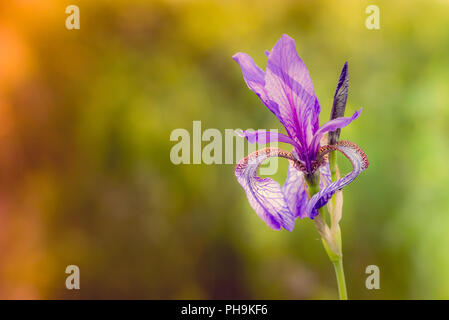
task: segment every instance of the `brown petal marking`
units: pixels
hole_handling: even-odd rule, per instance
[[[361,156],[363,163],[362,168],[363,170],[367,168],[368,168],[369,164],[368,158],[364,152],[359,146],[354,143],[350,141],[344,140],[338,142],[334,145],[327,145],[320,147],[317,157],[315,166],[319,167],[326,162],[326,157],[330,152],[334,150],[338,150],[343,153],[345,153],[338,148],[339,146],[344,147],[349,147],[353,149]]]

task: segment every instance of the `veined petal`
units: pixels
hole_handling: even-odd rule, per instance
[[[327,161],[324,165],[320,166],[319,170],[320,172],[320,189],[324,188],[325,187],[331,183],[331,174],[329,164]]]
[[[233,59],[240,65],[244,79],[247,85],[252,91],[256,93],[269,110],[274,113],[276,117],[282,121],[279,114],[279,110],[277,104],[269,100],[269,99],[265,90],[265,72],[255,64],[254,60],[248,54],[239,52],[234,55]]]
[[[340,190],[351,182],[364,170],[368,168],[369,163],[366,155],[360,147],[349,141],[340,141],[333,145],[328,145],[321,147],[317,157],[322,158],[326,154],[333,150],[337,150],[344,154],[351,162],[353,167],[352,171],[344,177],[332,183],[313,196],[307,204],[306,211],[307,216],[313,219],[318,213],[318,209],[325,205],[336,191]]]
[[[236,131],[236,134],[246,138],[248,142],[252,144],[256,142],[259,144],[265,144],[276,141],[279,142],[286,143],[290,144],[296,148],[299,148],[298,144],[293,140],[289,137],[281,133],[274,132],[263,130],[258,130],[256,131]]]
[[[275,102],[278,106],[280,115],[284,122],[286,129],[290,136],[295,137],[303,147],[307,146],[308,136],[318,125],[319,104],[314,92],[313,84],[308,71],[304,63],[300,58],[297,53],[294,40],[287,35],[283,35],[270,52],[265,75],[265,89],[269,99]]]
[[[304,180],[304,174],[300,171],[290,162],[289,165],[287,177],[285,183],[282,188],[282,191],[285,197],[288,207],[295,217],[301,218],[305,217],[305,208],[308,201],[308,197],[305,189],[307,186]]]
[[[271,157],[283,157],[293,161],[295,160],[292,154],[277,148],[265,148],[252,153],[240,161],[235,168],[235,174],[238,181],[245,191],[250,204],[261,219],[265,221],[267,225],[276,230],[283,228],[289,231],[293,231],[295,215],[290,210],[281,187],[279,183],[269,178],[260,178],[257,174],[257,170],[263,161]]]
[[[315,134],[312,141],[311,145],[311,149],[317,151],[320,145],[320,141],[321,139],[327,132],[336,130],[337,129],[342,128],[348,125],[354,120],[358,118],[361,113],[362,109],[362,107],[359,111],[355,111],[352,117],[342,117],[331,120],[327,122],[319,128],[319,129]]]

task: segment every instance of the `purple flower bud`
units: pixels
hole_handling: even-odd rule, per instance
[[[349,81],[348,74],[348,65],[346,61],[341,72],[334,97],[333,106],[331,112],[330,120],[332,120],[344,116],[347,98]],[[340,136],[341,128],[339,128],[334,131],[330,131],[328,135],[328,140],[331,145],[335,144],[338,140]]]

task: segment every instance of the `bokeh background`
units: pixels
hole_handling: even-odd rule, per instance
[[[309,69],[322,107],[321,122],[327,121],[338,76],[344,62],[349,61],[350,85],[347,114],[363,106],[362,116],[342,132],[342,137],[354,141],[366,151],[372,166],[346,189],[342,225],[345,268],[350,299],[449,299],[449,1],[286,1],[194,1],[20,0],[0,2],[0,298],[77,299],[81,298],[204,299],[334,299],[337,293],[333,271],[311,220],[298,221],[293,232],[271,230],[254,214],[233,174],[233,165],[175,165],[170,162],[170,133],[178,127],[192,131],[192,120],[201,120],[204,128],[281,128],[280,124],[244,84],[239,67],[230,57],[239,50],[251,54],[260,66],[265,67],[265,54],[285,32],[296,40],[298,51]],[[65,268],[72,263],[81,269],[81,290],[70,291],[65,288]],[[81,30],[65,29],[65,8],[73,3],[80,7]],[[365,289],[365,267],[373,264],[380,267],[380,290]],[[380,30],[367,30],[365,9],[370,3],[380,6]],[[284,161],[275,179],[285,179]]]

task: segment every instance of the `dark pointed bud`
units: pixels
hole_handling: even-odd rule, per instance
[[[348,65],[346,61],[341,72],[334,97],[333,105],[331,113],[330,120],[332,120],[344,116],[347,98],[348,92],[349,79],[348,74]],[[335,144],[338,140],[340,136],[341,129],[337,129],[337,130],[329,132],[328,137],[328,141],[330,145]]]

